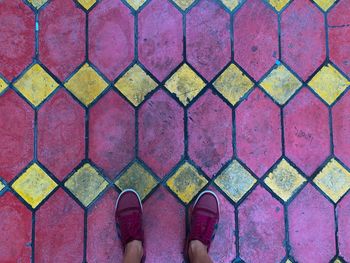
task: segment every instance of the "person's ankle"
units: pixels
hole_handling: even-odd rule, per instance
[[[202,252],[207,252],[207,246],[204,245],[201,241],[197,240],[192,240],[191,242],[190,240],[189,247],[189,253],[193,255],[193,254],[204,253]]]
[[[140,259],[140,261],[143,255],[143,246],[141,241],[137,240],[134,240],[126,244],[125,249],[125,253],[127,254],[129,253],[137,255]]]

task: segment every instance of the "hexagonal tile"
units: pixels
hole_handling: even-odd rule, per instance
[[[350,238],[349,240],[350,232],[350,223],[349,225],[350,219],[350,194],[346,194],[342,200],[337,204],[336,208],[336,212],[338,221],[338,235],[339,255],[341,255],[348,263],[350,260]]]
[[[136,190],[140,195],[141,199],[144,199],[150,192],[153,188],[157,186],[158,182],[157,181],[140,163],[136,162],[135,162],[116,180],[115,184],[119,189],[123,190],[131,188],[132,189]]]
[[[44,199],[48,196],[57,185],[38,165],[34,163],[13,183],[11,187],[29,204],[34,208]]]
[[[336,203],[350,188],[350,173],[338,162],[334,158],[327,163],[327,164],[317,176],[315,177],[314,181],[319,188],[332,200]]]
[[[81,201],[84,206],[88,207],[100,193],[106,188],[108,184],[104,178],[98,173],[96,169],[89,164],[85,164],[67,180],[64,185],[72,193]]]
[[[337,0],[314,0],[314,1],[320,8],[326,12],[336,1]]]
[[[37,9],[38,9],[45,4],[48,0],[27,0],[29,3]]]
[[[280,11],[292,0],[268,0],[268,1],[272,7],[273,6],[277,11]]]
[[[223,172],[219,174],[215,180],[215,182],[233,201],[237,203],[252,187],[256,183],[256,179],[240,164],[235,159]]]
[[[57,77],[62,81],[63,81],[80,65],[84,62],[86,51],[86,32],[85,28],[86,22],[86,16],[83,10],[78,7],[74,1],[70,0],[52,0],[40,11],[39,20],[39,35],[38,40],[40,61]]]
[[[14,85],[20,93],[22,93],[34,106],[38,106],[40,104],[58,87],[58,83],[38,64],[34,64],[19,80],[14,83]]]
[[[76,0],[86,9],[84,10],[89,10],[96,2],[96,0]]]
[[[311,80],[308,84],[312,89],[316,91],[316,93],[322,97],[328,104],[332,104],[342,93],[350,84],[350,82],[335,68],[330,64],[328,64],[321,68],[315,76]]]
[[[204,88],[205,84],[203,80],[186,64],[183,64],[171,77],[165,84],[165,86],[170,92],[174,93],[183,104],[186,105]]]
[[[147,74],[139,65],[136,64],[128,70],[115,84],[115,86],[122,94],[128,98],[133,105],[138,106],[144,99],[147,94],[157,87],[157,83],[151,78]]]
[[[173,0],[174,3],[179,6],[182,10],[186,10],[195,0]]]
[[[243,0],[221,0],[222,3],[231,11],[232,11],[242,3],[243,3]]]
[[[280,198],[287,202],[306,180],[306,179],[299,174],[297,170],[290,165],[285,159],[282,159],[274,170],[266,177],[264,181],[270,189],[274,191]]]
[[[233,105],[234,105],[253,87],[254,83],[235,65],[231,64],[215,81],[213,84],[216,89]]]
[[[196,168],[186,161],[175,173],[167,182],[167,186],[185,203],[189,203],[201,190],[208,182],[199,172]]]
[[[137,11],[147,0],[126,0],[126,1],[133,9]]]
[[[8,85],[4,79],[0,77],[0,93],[2,93],[8,86]]]
[[[274,68],[264,80],[260,84],[278,103],[282,105],[294,94],[297,89],[301,87],[302,83],[283,65]]]
[[[95,99],[98,96],[103,92],[108,85],[100,75],[91,67],[86,63],[64,84],[84,105],[89,106]]]

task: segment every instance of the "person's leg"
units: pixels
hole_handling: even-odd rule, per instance
[[[143,229],[142,224],[142,204],[140,198],[136,192],[129,189],[122,192],[119,196],[116,205],[115,217],[120,237],[124,250],[124,256],[123,263],[140,263],[144,255],[143,245],[144,239]]]
[[[213,263],[208,254],[211,242],[214,237],[218,222],[219,222],[219,205],[217,196],[213,192],[209,191],[205,191],[200,194],[195,203],[192,209],[191,218],[190,231],[188,241],[188,256],[191,263]]]

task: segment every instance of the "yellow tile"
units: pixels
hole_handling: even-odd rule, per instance
[[[87,10],[89,10],[93,4],[94,5],[96,2],[96,0],[78,0],[79,3]]]
[[[115,83],[115,87],[123,94],[137,107],[144,99],[146,95],[157,87],[157,83],[153,80],[143,71],[141,67],[136,64],[131,68]]]
[[[12,184],[12,188],[29,204],[34,208],[46,197],[48,196],[57,185],[37,164],[33,164]]]
[[[5,187],[5,186],[0,180],[0,191],[2,191]]]
[[[281,65],[276,68],[272,70],[270,74],[262,81],[260,85],[278,102],[282,105],[289,99],[302,84],[285,66]]]
[[[115,183],[118,188],[122,190],[129,189],[133,189],[137,191],[142,199],[144,199],[149,193],[158,183],[156,179],[144,168],[138,163],[133,163],[117,180]]]
[[[285,263],[291,263],[293,262],[289,259],[287,259]]]
[[[334,4],[336,0],[314,0],[314,1],[319,7],[325,11],[326,11]]]
[[[186,10],[195,0],[173,0],[173,2],[175,2],[182,10]]]
[[[221,0],[221,1],[226,7],[232,11],[241,3],[244,1],[242,0]]]
[[[296,191],[306,180],[306,179],[299,174],[297,170],[292,167],[285,159],[282,159],[280,163],[277,166],[264,180],[268,187],[278,195],[279,197],[285,201],[288,201]]]
[[[350,188],[350,173],[339,163],[335,159],[331,159],[328,163],[322,170],[315,178],[314,181],[319,188],[326,194],[336,203]]]
[[[180,198],[183,202],[188,203],[192,200],[207,183],[208,181],[201,175],[199,173],[196,168],[187,162],[186,161],[175,173],[167,182],[168,187]]]
[[[36,9],[38,9],[48,1],[49,0],[28,0],[29,3],[33,5]]]
[[[147,1],[145,0],[126,0],[131,7],[135,10],[137,10]]]
[[[186,63],[177,70],[165,84],[166,88],[171,92],[175,94],[184,105],[187,105],[205,86],[204,82]]]
[[[214,87],[233,105],[235,105],[246,93],[248,91],[253,87],[254,83],[235,65],[231,64],[218,78],[214,83]]]
[[[278,11],[279,11],[285,7],[290,1],[291,0],[268,0],[268,1],[270,4],[271,5]]]
[[[334,260],[333,263],[342,263],[344,262],[340,259],[338,258]]]
[[[72,193],[81,201],[84,206],[88,206],[108,185],[107,181],[100,175],[98,173],[95,168],[93,168],[90,164],[86,164],[82,167],[65,182],[65,187],[67,187],[71,193]]]
[[[308,84],[317,93],[329,104],[332,104],[342,93],[350,83],[339,71],[330,64],[328,64],[321,69],[311,80]]]
[[[235,160],[215,179],[215,183],[235,202],[238,202],[252,187],[255,184],[256,180],[248,171]]]
[[[8,85],[5,81],[5,80],[0,77],[0,93],[4,91],[8,86]]]
[[[73,77],[67,81],[65,85],[83,104],[87,106],[94,101],[96,97],[100,95],[106,88],[108,85],[108,83],[104,81],[102,77],[98,75],[98,73],[91,67],[87,64],[84,64],[75,75],[71,76]]]
[[[34,64],[14,85],[20,93],[21,93],[35,106],[37,106],[45,99],[58,87],[58,83],[38,64]]]

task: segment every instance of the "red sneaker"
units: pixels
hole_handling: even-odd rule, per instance
[[[115,216],[118,232],[119,235],[124,248],[130,242],[136,240],[140,240],[144,245],[144,236],[142,224],[142,205],[141,200],[137,192],[131,189],[126,190],[122,191],[117,200],[116,205]]]
[[[192,209],[190,227],[190,232],[188,237],[187,248],[186,254],[188,252],[188,248],[189,242],[193,240],[197,240],[201,242],[206,246],[209,252],[210,245],[215,235],[215,234],[219,220],[219,202],[217,197],[215,193],[211,191],[203,191],[196,200]]]

